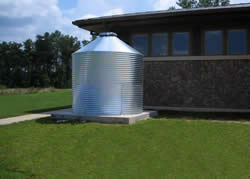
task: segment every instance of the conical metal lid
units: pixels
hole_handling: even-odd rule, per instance
[[[102,32],[104,33],[100,33],[98,37],[96,39],[74,53],[93,52],[120,52],[137,54],[143,56],[142,54],[124,42],[119,39],[115,33],[111,32]]]

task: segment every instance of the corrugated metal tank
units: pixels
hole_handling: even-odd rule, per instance
[[[143,55],[119,39],[115,33],[109,32],[101,33],[96,39],[81,49],[72,54],[72,78],[73,100],[73,112],[79,114],[95,116],[96,115],[124,115],[141,113],[143,109]]]

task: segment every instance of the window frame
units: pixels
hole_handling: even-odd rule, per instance
[[[226,30],[227,28],[219,26],[217,27],[205,27],[201,28],[201,54],[199,55],[204,56],[216,56],[227,55],[226,52],[227,44],[226,46],[227,42],[226,35]],[[221,31],[222,33],[222,54],[216,54],[210,55],[206,54],[205,47],[205,36],[206,32],[210,32],[208,31]]]
[[[163,26],[162,27],[158,29],[155,31],[154,30],[146,32],[142,30],[136,30],[130,33],[129,36],[129,43],[134,49],[133,44],[133,36],[136,35],[142,35],[144,34],[148,36],[148,55],[143,57],[162,57],[181,56],[192,56],[192,46],[193,42],[192,38],[193,34],[192,32],[192,28],[189,27],[185,28],[181,27],[183,26],[173,27],[175,28]],[[167,33],[168,35],[168,55],[166,56],[152,56],[152,34],[156,34],[154,33]],[[173,37],[173,33],[178,33],[178,32],[182,33],[183,32],[187,32],[189,35],[189,41],[188,46],[189,46],[187,55],[173,55],[173,41],[172,43]]]
[[[132,47],[133,45],[133,36],[136,35],[146,35],[147,37],[147,54],[145,57],[170,57],[193,56],[239,56],[250,55],[250,26],[244,25],[221,25],[217,24],[219,25],[204,25],[184,28],[182,26],[172,27],[161,26],[159,29],[155,30],[149,30],[148,32],[142,29],[138,29],[130,33],[129,34],[129,43]],[[246,34],[246,53],[244,54],[231,54],[228,52],[229,40],[228,33],[232,30],[245,30]],[[207,31],[222,31],[222,54],[216,54],[208,55],[210,54],[205,55],[205,32],[209,32]],[[152,56],[152,35],[155,34],[163,34],[165,33],[168,34],[168,55],[164,56]],[[189,46],[187,55],[174,55],[173,52],[173,37],[174,33],[184,33],[182,32],[187,32],[189,37],[189,42],[188,44]],[[199,33],[199,35],[200,36],[195,38],[197,34],[197,29]],[[198,51],[194,51],[197,47],[198,45],[199,47]],[[194,33],[193,31],[196,27],[196,31]]]
[[[202,50],[201,55],[204,56],[218,56],[225,55],[225,39],[226,41],[225,36],[225,30],[223,29],[211,29],[207,30],[203,30],[201,41],[202,43],[201,47],[202,45]],[[210,32],[212,31],[221,31],[222,35],[222,42],[221,46],[222,52],[221,54],[206,54],[206,32]]]
[[[152,55],[151,54],[149,51],[149,46],[152,46],[150,45],[151,41],[150,38],[151,40],[151,38],[149,33],[133,33],[131,36],[131,44],[134,49],[135,47],[133,45],[133,36],[138,35],[146,35],[147,37],[147,48],[146,46],[147,51],[146,55],[145,55],[142,53],[144,56],[144,57],[148,57]]]
[[[162,31],[164,32],[155,32],[151,33],[150,39],[151,38],[150,53],[150,57],[165,57],[170,56],[169,53],[169,48],[170,50],[169,46],[170,36],[171,32],[167,31]],[[156,56],[158,55],[154,56],[152,55],[153,53],[153,35],[155,34],[167,34],[167,55],[163,56]]]
[[[172,31],[171,34],[171,42],[170,40],[171,46],[171,56],[191,56],[192,54],[191,55],[192,49],[192,35],[191,31],[187,31],[183,30],[185,31]],[[173,38],[174,40],[174,34],[176,33],[187,33],[188,35],[188,53],[186,54],[174,54],[174,42]]]
[[[249,55],[250,53],[250,26],[242,25],[216,25],[218,26],[212,25],[208,25],[206,26],[202,26],[200,27],[201,33],[201,51],[200,56],[223,56],[221,55],[230,56],[240,56]],[[220,55],[206,55],[205,52],[205,32],[207,31],[222,31],[223,33],[223,44],[222,49],[223,53]],[[229,42],[228,33],[230,30],[245,30],[246,32],[246,53],[244,54],[232,54],[228,53],[228,46]]]
[[[226,39],[227,37],[226,46],[226,50],[225,48],[226,52],[226,55],[232,55],[230,56],[239,55],[245,55],[249,54],[250,49],[249,51],[249,49],[250,47],[248,46],[249,42],[248,43],[249,39],[249,36],[248,38],[249,34],[249,29],[247,28],[242,27],[238,28],[228,28],[226,31]],[[229,32],[232,31],[236,31],[234,30],[238,31],[236,30],[241,30],[245,31],[246,35],[245,47],[246,49],[245,53],[233,54],[229,52]]]

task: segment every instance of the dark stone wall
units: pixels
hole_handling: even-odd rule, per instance
[[[156,106],[179,107],[213,108],[223,108],[246,109],[250,109],[250,60],[202,60],[197,61],[168,61],[158,62],[144,61],[144,106]]]

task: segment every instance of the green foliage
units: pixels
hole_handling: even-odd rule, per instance
[[[52,33],[47,32],[42,35],[37,35],[35,42],[30,39],[26,40],[22,44],[13,42],[4,42],[0,43],[0,84],[2,84],[12,88],[17,87],[44,87],[53,86],[59,88],[67,88],[71,86],[71,54],[80,48],[80,42],[74,37],[67,35],[62,35],[60,31],[56,31]]]
[[[194,8],[196,6],[197,2],[194,0],[178,0],[176,3],[177,5],[183,8]]]
[[[96,34],[92,34],[90,41],[88,40],[83,40],[82,43],[83,46],[87,45],[89,43],[97,38],[97,35]]]
[[[175,3],[182,8],[189,8],[206,7],[210,7],[221,6],[225,6],[230,4],[230,0],[197,0],[199,1],[195,0],[179,0]]]
[[[82,43],[83,46],[87,45],[90,41],[86,40],[83,40]]]
[[[14,176],[17,178],[27,178],[33,176],[33,178],[83,178],[89,179],[96,178],[109,179],[113,178],[130,179],[142,179],[146,178],[153,179],[167,179],[186,178],[190,179],[209,178],[223,178],[230,179],[249,178],[250,158],[249,137],[250,139],[250,125],[222,123],[200,120],[174,120],[163,117],[158,119],[143,121],[137,123],[133,125],[108,125],[93,123],[77,123],[55,124],[50,118],[30,121],[4,126],[0,126],[0,178],[9,178],[6,176]]]
[[[177,9],[173,6],[171,6],[171,8],[170,6],[168,10],[173,10]]]
[[[221,0],[220,3],[221,7],[222,6],[230,5],[230,0]]]
[[[209,7],[213,6],[213,4],[212,0],[199,0],[199,1],[196,6],[199,7]]]
[[[198,4],[197,2],[197,7],[210,7],[215,6],[213,7],[220,6],[225,6],[230,4],[230,0],[199,0]]]

